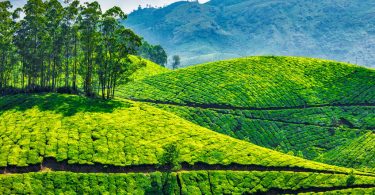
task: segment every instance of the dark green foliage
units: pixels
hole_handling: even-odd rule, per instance
[[[163,147],[164,152],[159,161],[160,165],[164,165],[170,167],[172,171],[176,171],[180,169],[181,167],[179,160],[179,156],[180,156],[178,145],[175,143],[171,143],[166,145]]]
[[[354,184],[356,179],[353,173],[354,172],[351,172],[348,177],[346,181],[346,185],[349,186],[355,185]]]
[[[11,110],[16,110],[22,112],[24,112],[35,107],[36,107],[41,111],[49,111],[66,116],[72,116],[79,112],[84,112],[109,113],[113,112],[116,108],[123,107],[121,108],[131,107],[131,104],[125,102],[119,101],[105,101],[98,99],[88,99],[83,97],[77,96],[64,95],[54,94],[46,94],[42,95],[32,95],[24,96],[26,95],[5,96],[0,99],[0,115],[4,112]]]
[[[172,59],[173,60],[172,63],[172,69],[174,70],[178,68],[179,68],[179,67],[181,63],[181,61],[180,56],[176,55],[174,55]]]
[[[168,58],[167,54],[163,48],[159,45],[150,45],[147,41],[143,40],[142,41],[142,45],[138,48],[137,53],[140,56],[151,61],[164,67],[166,66],[167,62],[167,58]]]
[[[63,6],[59,0],[29,0],[23,8],[16,9],[16,13],[10,13],[11,4],[7,1],[0,3],[1,26],[0,47],[0,91],[1,95],[23,92],[46,92],[79,93],[82,89],[87,96],[91,97],[101,95],[103,99],[109,99],[115,96],[116,86],[130,81],[129,77],[140,68],[144,66],[144,63],[133,63],[129,58],[129,54],[135,54],[137,48],[141,43],[141,39],[135,33],[121,25],[119,20],[127,18],[119,7],[113,7],[103,14],[99,2],[92,2],[81,5],[79,0],[68,1]],[[19,20],[15,17],[19,11],[23,12],[24,17]]]

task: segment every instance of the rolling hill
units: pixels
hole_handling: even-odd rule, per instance
[[[371,0],[330,0],[322,2],[314,1],[291,0],[287,1],[279,0],[268,1],[254,0],[211,0],[204,4],[193,2],[181,1],[162,8],[146,8],[137,10],[130,14],[124,24],[153,44],[161,44],[170,56],[177,54],[181,56],[183,66],[187,65],[251,55],[279,55],[308,56],[361,64],[374,67],[375,36],[374,29],[375,22],[374,11],[375,3]]]
[[[0,191],[5,194],[72,193],[152,193],[183,194],[200,193],[211,194],[235,192],[240,193],[284,193],[321,192],[343,190],[366,192],[373,192],[375,187],[375,174],[367,173],[306,160],[267,149],[214,132],[194,124],[167,112],[146,104],[125,100],[103,101],[71,95],[40,94],[38,95],[20,95],[3,97],[0,101],[0,128],[1,132],[0,147],[1,154],[0,165]],[[163,160],[169,154],[166,146],[176,144],[177,149],[176,160],[180,166],[176,171],[171,171],[167,164],[162,164]]]
[[[335,62],[312,59],[285,57],[253,57],[202,65],[176,71],[168,71],[150,62],[124,86],[119,94],[122,98],[106,101],[73,95],[53,94],[23,94],[0,97],[0,191],[5,194],[75,193],[82,194],[126,194],[224,194],[231,193],[246,194],[261,193],[274,194],[355,193],[370,194],[375,192],[375,174],[373,170],[373,147],[371,143],[374,125],[372,119],[374,114],[371,84],[373,80],[373,70]],[[277,82],[289,83],[280,91],[260,91],[265,87],[249,80],[256,79],[267,87],[278,86]],[[294,90],[297,84],[301,89],[294,92],[305,99],[292,102],[294,94],[284,98],[278,97]],[[350,84],[343,95],[335,92],[344,88],[344,84],[332,85],[331,82],[344,79]],[[231,92],[231,97],[242,96],[240,101],[236,98],[229,99],[225,105],[219,95]],[[175,93],[181,85],[187,85],[186,89],[168,98],[170,94]],[[308,160],[303,158],[319,160],[341,166],[336,166]],[[252,101],[249,95],[259,91],[258,98]],[[224,80],[228,80],[230,88],[223,86]],[[271,74],[276,69],[284,74]],[[362,153],[363,158],[351,158]],[[321,75],[327,75],[324,80],[318,79]],[[295,71],[300,66],[306,71]],[[364,80],[357,79],[359,75],[368,79]],[[219,85],[224,92],[216,91]],[[345,162],[341,156],[349,156]],[[328,93],[336,94],[329,98]],[[272,97],[276,100],[267,103]],[[364,94],[357,89],[364,89]],[[298,152],[303,154],[296,158]],[[317,148],[311,150],[310,145]],[[362,144],[360,149],[355,146]],[[297,151],[293,156],[291,151]],[[133,61],[140,60],[134,57]]]
[[[353,158],[347,159],[347,155],[330,156],[336,151],[354,144],[357,140],[374,133],[374,125],[375,75],[374,70],[348,64],[331,61],[307,58],[289,57],[271,57],[253,57],[216,62],[187,68],[151,77],[124,87],[120,96],[138,101],[150,103],[158,107],[176,114],[183,118],[215,131],[265,147],[300,156],[306,158],[343,166],[358,168],[371,168],[375,167],[372,157],[375,152],[372,142],[367,146],[365,158],[355,159],[355,152],[348,149],[348,153],[353,152]]]

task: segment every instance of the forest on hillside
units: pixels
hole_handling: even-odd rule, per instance
[[[141,67],[145,66],[145,62],[134,63],[129,59],[129,55],[141,53],[140,55],[162,64],[166,63],[166,54],[162,47],[150,45],[132,31],[123,26],[119,21],[126,19],[126,15],[120,8],[116,6],[106,11],[102,10],[98,1],[82,4],[77,0],[68,0],[61,3],[57,0],[29,0],[23,7],[14,9],[10,1],[0,1],[0,94],[10,94],[22,92],[54,92],[77,93],[81,90],[87,96],[91,97],[100,95],[104,99],[114,98],[116,87],[121,84],[128,82],[131,75]]]

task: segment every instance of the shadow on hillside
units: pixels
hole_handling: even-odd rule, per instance
[[[79,112],[111,113],[117,108],[128,108],[132,105],[129,103],[117,101],[106,101],[99,99],[91,99],[83,97],[70,95],[50,94],[29,94],[25,95],[19,95],[0,97],[0,116],[4,111],[10,110],[25,111],[34,107],[36,107],[41,111],[51,111],[64,116],[72,116]]]

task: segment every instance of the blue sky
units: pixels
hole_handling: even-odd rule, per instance
[[[174,2],[180,1],[182,0],[97,0],[101,5],[103,10],[105,10],[109,8],[114,6],[118,6],[122,8],[126,13],[128,13],[135,9],[137,9],[140,4],[143,8],[147,5],[158,6],[158,7],[163,6],[165,6]],[[15,7],[18,7],[23,5],[27,0],[10,0]],[[208,1],[209,0],[199,0],[199,2],[204,3]],[[93,0],[82,0],[82,2],[87,1],[95,1]]]

